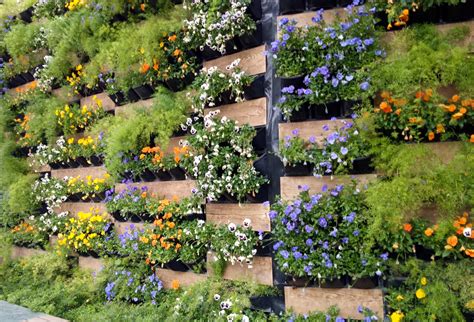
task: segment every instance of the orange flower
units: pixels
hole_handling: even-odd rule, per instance
[[[145,147],[142,149],[142,153],[149,153],[151,149],[150,147]]]
[[[423,101],[427,102],[430,101],[432,95],[432,91],[433,90],[429,89],[424,93],[422,100],[423,98]]]
[[[435,137],[435,134],[433,132],[429,132],[428,137],[429,141],[433,141]]]
[[[436,127],[436,131],[438,134],[443,133],[445,133],[445,129],[443,125],[441,124],[437,124]]]
[[[419,121],[417,117],[410,117],[409,120],[410,123],[418,123]]]
[[[173,57],[174,55],[175,57],[180,55],[182,53],[180,49],[176,49],[173,53]]]
[[[395,114],[399,116],[401,114],[401,110],[399,107],[395,112]]]
[[[169,36],[168,39],[168,40],[172,42],[176,41],[177,37],[176,35],[171,35],[173,36]]]
[[[457,120],[461,118],[463,115],[463,114],[459,112],[454,114],[453,114],[452,118]]]
[[[427,228],[424,232],[424,233],[427,237],[431,237],[434,232],[435,231],[431,228]]]
[[[409,232],[413,231],[412,230],[412,225],[408,223],[405,223],[403,226],[404,231]]]
[[[458,240],[457,236],[453,235],[447,238],[447,244],[452,247],[455,247],[457,245],[458,241]]]
[[[171,283],[171,288],[175,290],[179,289],[180,285],[179,281],[175,279],[175,281],[174,279]]]
[[[379,107],[380,107],[381,110],[385,113],[391,113],[392,111],[392,109],[390,105],[386,102],[382,102]]]
[[[471,134],[470,139],[470,143],[474,143],[474,134]]]
[[[142,198],[146,198],[147,196],[147,192],[145,191],[143,192],[142,192],[141,196]]]
[[[146,5],[143,3],[140,5],[141,11],[145,11],[145,9]]]
[[[416,98],[418,99],[423,97],[424,95],[425,94],[421,91],[418,91],[415,95]]]
[[[447,109],[448,109],[448,111],[452,113],[456,110],[456,106],[454,104],[450,104]]]
[[[451,99],[452,102],[456,102],[460,99],[459,95],[453,95]]]
[[[470,257],[474,258],[474,249],[466,249],[465,252],[466,255]]]
[[[150,65],[146,63],[142,64],[142,65],[140,69],[140,73],[145,74],[150,69]]]
[[[168,227],[172,229],[173,228],[175,227],[175,223],[173,222],[168,222],[166,223]]]
[[[467,222],[467,217],[463,216],[464,217],[460,217],[458,221],[460,225],[465,225]]]
[[[402,12],[402,13],[404,16],[408,16],[409,14],[409,10],[408,9],[404,9]]]
[[[462,107],[459,112],[462,114],[465,114],[467,111],[468,110],[464,107]]]
[[[390,96],[389,92],[385,91],[384,90],[381,94],[381,96],[383,99],[387,99],[391,97]]]

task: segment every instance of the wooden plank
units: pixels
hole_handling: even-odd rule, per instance
[[[74,177],[78,176],[84,180],[87,176],[92,176],[92,178],[102,178],[108,172],[104,166],[100,166],[98,167],[82,167],[66,169],[51,170],[51,176],[55,178]]]
[[[33,81],[17,87],[9,89],[7,93],[12,96],[17,96],[17,95],[25,93],[31,90],[34,90],[37,86],[37,80]]]
[[[29,248],[16,246],[12,246],[11,249],[11,258],[13,259],[17,259],[26,257],[30,257],[39,255],[46,254],[45,250]]]
[[[381,289],[365,289],[343,288],[339,289],[321,288],[302,288],[284,287],[285,305],[286,309],[291,309],[298,314],[307,314],[311,312],[326,312],[332,306],[337,306],[340,310],[339,316],[346,319],[352,318],[357,319],[363,319],[363,315],[358,312],[358,306],[366,307],[372,310],[379,319],[383,319],[383,294]]]
[[[463,144],[462,142],[436,142],[434,143],[423,143],[426,147],[432,151],[441,161],[442,163],[446,164],[450,163],[461,149]]]
[[[172,199],[176,197],[180,199],[191,196],[192,195],[192,191],[196,186],[196,182],[193,180],[183,180],[179,181],[165,181],[143,182],[129,184],[134,186],[141,187],[145,186],[148,187],[148,191],[155,194],[158,197],[163,198]],[[115,190],[118,192],[126,189],[127,184],[116,184]]]
[[[267,213],[268,212],[267,208],[262,205],[264,204],[226,204],[210,203],[206,205],[206,221],[211,223],[227,225],[228,223],[242,224],[245,219],[250,219],[252,228],[255,231],[270,231],[271,229],[270,220]]]
[[[122,106],[117,106],[115,109],[115,115],[119,115],[123,117],[127,117],[129,115],[133,113],[133,110],[141,108],[152,108],[154,99],[152,98],[151,98],[146,100],[141,100],[137,102],[126,104]]]
[[[247,264],[245,263],[241,265],[238,263],[232,265],[229,263],[224,270],[223,279],[233,280],[248,281],[250,280],[260,284],[273,286],[273,282],[272,257],[265,257],[255,256],[253,259],[253,265],[249,268]],[[211,262],[215,261],[214,256],[212,252],[208,252],[207,259],[208,266],[207,269],[212,275],[212,267]]]
[[[309,12],[305,12],[296,14],[284,15],[278,17],[278,24],[281,19],[285,17],[291,20],[297,20],[297,27],[303,27],[307,26],[314,25],[312,18],[316,16],[316,12],[311,11]],[[336,16],[344,17],[346,13],[345,14],[344,8],[334,8],[336,9],[331,9],[323,11],[323,17],[324,21],[330,24],[335,20]]]
[[[377,178],[377,174],[365,174],[363,175],[354,175],[332,176],[325,176],[318,178],[313,176],[291,177],[280,177],[280,183],[281,195],[283,199],[290,200],[297,198],[300,192],[298,188],[300,186],[307,185],[311,193],[321,193],[324,185],[327,185],[328,189],[334,188],[337,185],[350,183],[352,179],[355,179],[359,185],[364,185]]]
[[[78,94],[74,94],[72,90],[72,89],[65,87],[61,88],[60,88],[52,90],[52,95],[56,96],[58,98],[67,102],[72,102],[80,100],[80,96]]]
[[[79,256],[79,264],[78,264],[80,268],[85,269],[92,271],[93,274],[96,274],[100,272],[104,267],[105,266],[103,260],[98,258],[89,257]]]
[[[170,289],[173,281],[177,281],[180,287],[186,287],[205,280],[207,278],[207,274],[198,274],[191,271],[186,272],[182,272],[174,271],[167,269],[158,268],[156,271],[156,275],[159,277],[162,282],[165,289]]]
[[[130,232],[131,228],[132,226],[141,230],[144,229],[145,225],[145,223],[139,223],[125,222],[121,222],[115,221],[114,224],[115,231],[119,234],[121,234],[125,233],[125,231],[129,230]]]
[[[102,106],[105,112],[106,111],[112,111],[115,109],[116,105],[108,95],[106,92],[104,92],[98,94],[81,98],[80,101],[81,106],[87,105],[88,106],[95,106],[94,97],[102,102]]]
[[[336,129],[342,127],[345,122],[354,122],[350,119],[338,119],[333,121],[329,120],[307,121],[303,122],[289,123],[279,123],[279,135],[280,139],[284,139],[285,136],[293,137],[292,130],[298,130],[300,137],[308,141],[311,136],[314,136],[317,144],[321,145],[326,137],[332,132]],[[329,130],[325,131],[323,128],[325,125],[329,125]]]
[[[97,211],[100,213],[105,213],[107,212],[106,205],[105,203],[101,203],[79,202],[64,202],[57,208],[56,209],[56,213],[67,212],[74,215],[80,212],[86,212]]]
[[[264,54],[265,48],[264,44],[261,46],[257,47],[243,51],[233,54],[221,57],[210,61],[204,62],[204,67],[208,68],[216,66],[223,71],[225,71],[227,66],[231,64],[235,59],[240,59],[240,66],[243,71],[250,75],[256,75],[261,74],[266,72],[266,58]]]
[[[252,100],[234,104],[226,105],[214,108],[206,109],[205,112],[219,110],[220,112],[220,117],[226,116],[226,117],[235,121],[240,124],[248,124],[255,127],[260,126],[266,125],[267,111],[266,107],[267,105],[267,98],[259,98],[261,99]]]

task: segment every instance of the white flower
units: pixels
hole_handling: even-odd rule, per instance
[[[217,301],[220,299],[220,295],[219,294],[215,294],[214,296],[214,300]]]
[[[466,227],[465,229],[464,227],[463,234],[464,236],[468,238],[470,238],[472,233],[472,228],[468,227]]]
[[[230,223],[228,226],[228,228],[230,232],[234,232],[236,229],[236,225],[234,223]]]
[[[243,225],[245,228],[249,228],[251,225],[251,220],[248,218],[247,218],[243,221]]]

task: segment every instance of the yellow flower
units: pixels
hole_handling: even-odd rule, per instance
[[[74,142],[74,138],[69,138],[68,140],[68,144],[73,144]]]
[[[421,285],[425,286],[427,284],[427,280],[426,277],[422,277],[420,281]]]
[[[399,310],[394,312],[390,315],[391,322],[398,322],[402,321],[404,317],[404,313]]]
[[[420,289],[417,290],[415,294],[418,299],[422,299],[426,297],[426,294],[424,290],[420,288]]]
[[[396,297],[397,301],[401,301],[405,298],[401,295],[399,295]]]

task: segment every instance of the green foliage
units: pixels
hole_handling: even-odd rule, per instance
[[[37,204],[34,202],[35,198],[34,197],[32,188],[34,183],[38,176],[34,174],[29,174],[25,175],[16,177],[16,181],[11,184],[8,191],[8,207],[12,217],[21,218],[25,218],[29,215],[33,214],[37,208]]]
[[[162,146],[168,143],[169,138],[172,134],[185,119],[185,112],[186,108],[185,101],[177,94],[172,93],[164,89],[159,89],[154,98],[153,106],[149,108],[140,108],[134,109],[125,117],[115,117],[116,119],[108,130],[106,138],[105,160],[107,168],[110,174],[117,177],[123,170],[123,165],[122,161],[124,157],[129,157],[133,155],[137,155],[142,148],[150,145],[151,139],[154,139],[156,143]]]
[[[90,77],[104,72],[113,71],[115,75],[116,83],[117,88],[125,91],[132,87],[140,85],[149,81],[144,74],[140,74],[140,65],[144,62],[152,62],[154,58],[158,62],[165,60],[164,53],[161,49],[159,39],[165,34],[176,31],[180,29],[183,16],[183,9],[177,6],[176,9],[167,13],[164,20],[164,14],[153,16],[146,20],[135,24],[124,24],[118,27],[114,37],[97,45],[97,54],[85,68],[85,74],[88,75],[88,82],[91,82]]]
[[[73,309],[79,307],[88,303],[97,301],[97,285],[94,281],[92,275],[73,269],[71,270],[66,258],[51,253],[49,254],[26,258],[18,262],[10,262],[0,266],[0,277],[2,281],[0,288],[0,298],[19,305],[26,306],[34,310],[58,316],[64,316]]]
[[[37,65],[42,62],[42,58],[41,54],[37,52],[38,46],[37,38],[40,32],[40,24],[34,23],[29,24],[18,24],[12,27],[11,31],[6,34],[4,38],[4,43],[8,53],[12,56],[13,65],[11,69],[9,68],[6,70],[12,75],[28,70],[28,69]]]
[[[380,240],[384,239],[388,231],[392,231],[399,228],[402,223],[420,215],[420,210],[425,206],[435,206],[440,220],[447,219],[460,214],[462,210],[474,205],[474,149],[468,142],[464,145],[450,162],[446,164],[441,161],[440,157],[434,154],[427,144],[422,145],[413,144],[391,145],[384,140],[379,140],[379,145],[374,145],[375,165],[378,171],[386,175],[385,179],[377,182],[370,186],[367,192],[367,201],[373,221],[369,230],[371,237]]]
[[[8,186],[12,183],[16,181],[18,177],[27,172],[28,168],[25,160],[19,159],[12,156],[12,152],[15,150],[15,146],[14,142],[10,140],[6,140],[0,144],[0,171],[1,175],[0,178],[0,191],[4,191],[8,190]]]
[[[372,72],[372,82],[376,90],[387,90],[395,96],[405,96],[409,93],[430,88],[434,90],[441,86],[455,85],[462,94],[473,95],[474,75],[471,71],[474,69],[474,58],[468,54],[468,49],[456,45],[460,40],[468,35],[463,28],[456,28],[445,34],[438,31],[433,25],[423,25],[405,29],[394,34],[386,49],[388,53],[384,63],[377,66]]]
[[[407,279],[400,287],[391,287],[386,298],[391,311],[400,310],[405,314],[405,318],[409,321],[415,320],[464,321],[461,311],[469,311],[468,306],[474,297],[474,292],[470,286],[474,281],[474,270],[469,260],[452,263],[445,265],[438,262],[432,262],[428,263],[415,260],[411,260],[405,264],[394,268],[407,277]],[[416,290],[423,290],[426,296],[423,298],[416,297]]]

